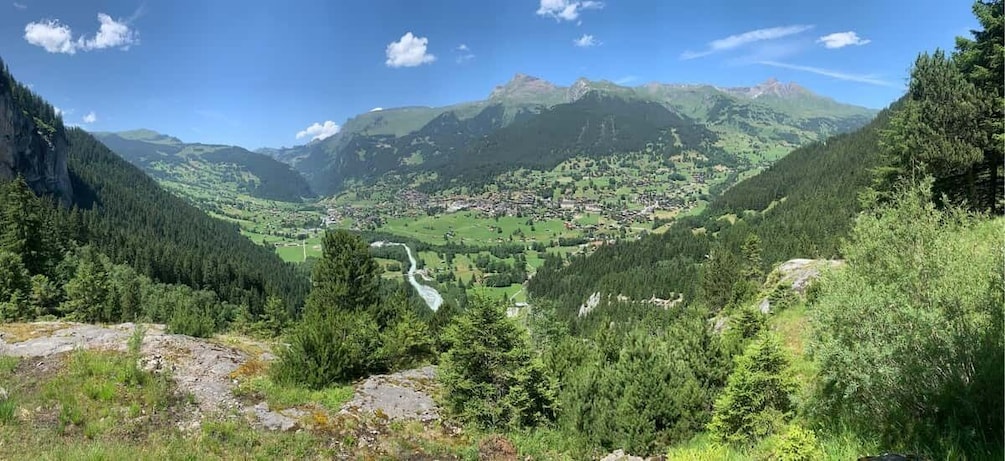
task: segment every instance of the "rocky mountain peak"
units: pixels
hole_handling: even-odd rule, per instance
[[[780,82],[777,78],[772,77],[759,84],[751,87],[739,87],[726,89],[726,91],[735,95],[756,98],[764,96],[772,96],[782,98],[789,98],[807,95],[813,95],[810,91],[793,82],[785,83]]]
[[[496,86],[492,92],[489,98],[501,98],[518,96],[531,96],[548,92],[558,89],[555,85],[543,79],[525,74],[521,73],[516,73],[512,79],[504,85]]]

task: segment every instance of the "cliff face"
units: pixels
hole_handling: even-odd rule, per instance
[[[55,196],[63,206],[70,206],[73,194],[67,167],[67,156],[68,146],[62,126],[54,127],[31,115],[26,108],[19,107],[13,96],[12,88],[4,82],[0,82],[0,179],[9,180],[21,175],[36,194]]]

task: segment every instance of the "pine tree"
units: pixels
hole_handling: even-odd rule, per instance
[[[957,37],[956,52],[953,57],[956,64],[981,93],[981,98],[990,102],[982,107],[986,110],[981,113],[977,122],[980,129],[988,135],[983,140],[988,143],[982,146],[984,157],[980,169],[987,177],[980,188],[979,209],[991,208],[998,214],[1005,212],[1005,205],[1002,200],[1003,176],[1001,169],[1005,163],[1005,119],[1001,116],[1005,108],[1005,91],[1002,84],[1005,79],[1005,45],[1001,39],[1005,34],[1005,6],[1001,0],[974,2],[973,11],[983,29],[972,31],[973,39]]]
[[[314,267],[312,275],[312,289],[306,303],[307,311],[326,312],[334,310],[360,311],[373,308],[379,301],[380,268],[369,252],[369,248],[361,238],[344,230],[326,231],[323,241],[323,255]]]
[[[439,377],[444,389],[445,407],[453,414],[464,420],[485,428],[527,427],[553,419],[555,415],[555,383],[545,374],[542,362],[533,353],[527,331],[507,318],[502,307],[482,297],[471,300],[467,309],[447,328],[446,339],[449,349],[441,355]]]
[[[771,334],[764,334],[748,346],[742,355],[737,359],[735,369],[730,375],[725,389],[715,403],[712,420],[708,428],[714,438],[722,442],[741,444],[753,442],[780,429],[794,407],[792,396],[798,387],[789,369],[789,363],[779,340]]]
[[[108,264],[104,257],[92,247],[86,246],[79,251],[77,256],[78,260],[75,275],[65,286],[66,300],[60,308],[65,315],[87,322],[107,322],[119,319],[118,313],[112,310],[111,290]]]
[[[274,378],[281,381],[319,388],[363,376],[377,364],[377,351],[379,347],[379,327],[375,318],[379,305],[379,266],[369,253],[369,248],[362,239],[343,230],[325,233],[323,244],[323,256],[314,267],[312,281],[313,287],[308,297],[304,317],[289,336],[290,347],[279,352],[279,359],[273,367]]]

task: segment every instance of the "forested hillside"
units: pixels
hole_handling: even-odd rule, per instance
[[[147,130],[137,130],[121,133],[92,133],[95,137],[114,152],[151,176],[166,183],[166,187],[185,196],[201,193],[211,195],[232,191],[264,199],[295,202],[314,196],[303,177],[291,168],[267,155],[248,151],[241,147],[184,143],[178,139]]]
[[[78,128],[64,129],[60,116],[55,116],[47,123],[52,129],[37,136],[50,136],[48,142],[65,150],[59,152],[68,159],[68,181],[73,185],[72,207],[50,215],[51,226],[34,229],[21,217],[5,221],[5,230],[19,229],[32,235],[50,232],[63,236],[62,244],[37,244],[48,249],[37,249],[22,257],[30,275],[35,275],[38,268],[59,265],[58,255],[77,246],[92,246],[116,263],[130,266],[139,274],[161,283],[186,285],[191,288],[212,290],[221,299],[235,306],[231,316],[243,306],[254,315],[261,312],[269,295],[278,296],[292,310],[301,305],[307,290],[306,276],[291,265],[284,263],[269,250],[254,244],[239,234],[237,226],[212,218],[163,189],[141,171],[116,155],[89,134]],[[55,113],[51,106],[40,98],[20,98],[14,101],[19,110],[36,118]],[[14,80],[5,67],[1,77],[5,85],[29,95],[31,91]],[[10,208],[24,207],[22,195],[8,195]],[[43,262],[31,261],[35,254],[41,255]]]
[[[741,247],[749,235],[757,235],[762,249],[761,268],[795,257],[826,258],[838,256],[838,244],[850,229],[854,218],[861,209],[858,195],[873,182],[872,170],[881,164],[877,134],[889,126],[889,112],[882,112],[873,122],[857,132],[835,136],[825,141],[797,149],[760,174],[736,184],[717,198],[699,215],[679,220],[668,232],[632,242],[620,242],[602,247],[588,257],[577,257],[568,262],[552,257],[529,283],[530,293],[542,298],[561,299],[566,307],[578,306],[594,291],[643,299],[651,297],[671,298],[676,292],[692,298],[700,291],[699,265],[704,262],[723,267],[734,266]],[[733,280],[726,280],[721,283],[733,284]]]

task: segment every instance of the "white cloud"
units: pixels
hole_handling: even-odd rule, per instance
[[[60,108],[56,106],[53,106],[55,114],[57,115],[61,115],[63,114],[63,110]]]
[[[811,25],[794,25],[759,29],[750,31],[739,34],[726,37],[709,42],[706,50],[699,52],[686,51],[681,55],[681,59],[692,59],[706,56],[715,53],[735,49],[751,43],[782,38],[788,36],[798,34],[814,27]]]
[[[841,48],[846,46],[855,45],[859,46],[867,44],[872,41],[868,39],[863,39],[858,36],[856,32],[852,31],[848,31],[846,32],[834,33],[821,37],[816,41],[819,43],[823,43],[826,48],[831,49]]]
[[[81,121],[85,124],[91,124],[97,122],[98,119],[95,112],[94,111],[90,111],[90,112],[83,116]]]
[[[422,37],[416,37],[411,32],[407,32],[399,41],[390,43],[386,49],[386,53],[387,59],[384,63],[389,67],[413,67],[433,62],[436,58],[434,55],[427,53],[428,38]]]
[[[316,122],[305,129],[296,134],[296,139],[301,139],[309,136],[311,141],[318,140],[322,140],[338,133],[341,127],[330,120],[328,120],[321,123]]]
[[[469,51],[469,47],[465,44],[461,43],[463,44],[458,45],[455,50],[458,51]]]
[[[573,40],[573,44],[578,47],[593,47],[602,44],[596,40],[594,36],[589,34],[583,34],[580,38]]]
[[[100,49],[118,47],[124,50],[128,50],[131,45],[138,43],[138,38],[136,32],[130,29],[128,25],[124,22],[117,22],[108,15],[103,13],[98,13],[98,19],[101,24],[98,32],[93,39],[86,39],[82,38],[79,40],[80,46],[83,50]]]
[[[100,24],[99,30],[93,38],[78,37],[75,41],[70,27],[61,23],[57,20],[49,20],[29,23],[25,27],[24,39],[30,44],[42,47],[48,52],[57,53],[74,54],[78,51],[86,51],[116,47],[126,51],[131,46],[139,43],[137,32],[131,29],[126,21],[116,21],[108,15],[103,13],[98,13],[97,17]]]
[[[603,2],[591,0],[578,1],[570,0],[540,0],[540,6],[536,13],[538,15],[551,17],[559,22],[564,21],[576,21],[583,10],[596,9],[601,9],[605,6]]]
[[[55,20],[47,20],[49,21],[33,22],[26,25],[24,38],[30,44],[42,47],[49,53],[58,53],[75,54],[77,47],[73,41],[71,29]]]
[[[21,3],[15,2],[13,4],[14,9],[15,8],[21,10],[25,10],[27,7],[27,5]]]
[[[837,71],[814,67],[771,61],[761,61],[759,64],[775,67],[812,73],[829,77],[841,80],[850,81],[888,87],[898,88],[899,86],[891,82],[879,78],[873,75],[854,74]]]
[[[625,85],[635,81],[639,78],[633,75],[629,75],[620,78],[614,81],[615,84],[620,85]]]
[[[381,111],[384,109],[381,107],[375,107],[368,112],[376,112]]]

